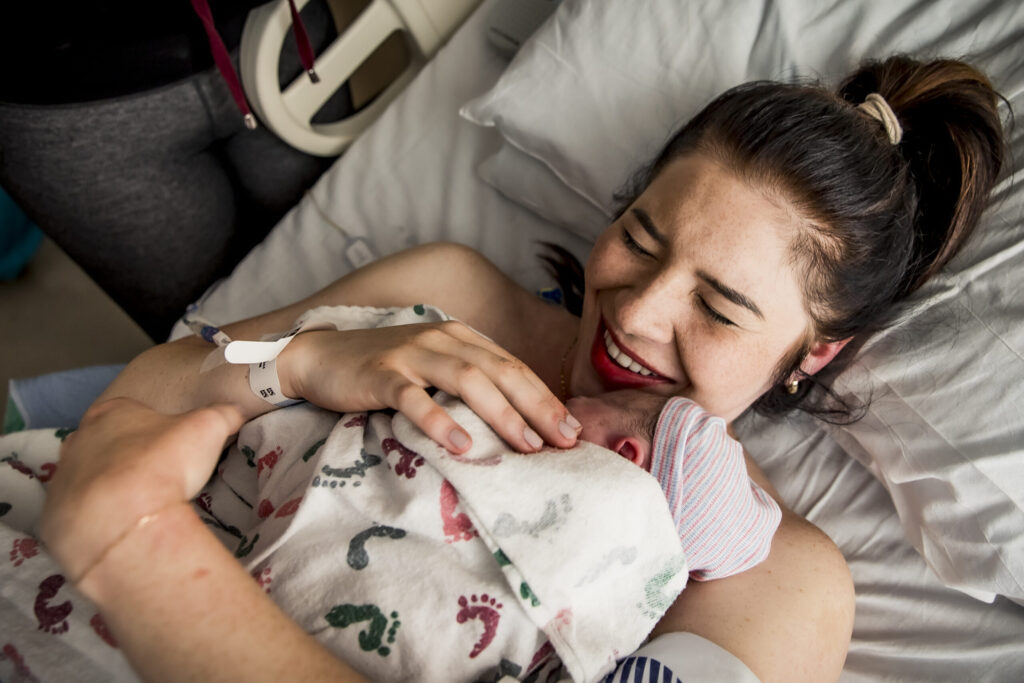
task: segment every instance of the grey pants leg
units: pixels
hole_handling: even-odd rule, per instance
[[[225,275],[273,226],[333,161],[304,154],[285,144],[264,127],[247,131],[226,86],[215,69],[165,87],[117,99],[61,106],[28,106],[0,103],[0,184],[31,218],[121,306],[155,341],[164,339],[175,319],[217,278]],[[281,70],[298,71],[298,58],[286,53]],[[340,98],[334,109],[348,105]]]

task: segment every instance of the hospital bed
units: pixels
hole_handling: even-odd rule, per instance
[[[737,0],[726,3],[667,0],[566,0],[509,62],[487,38],[495,0],[485,0],[262,243],[197,303],[204,318],[223,323],[282,306],[311,293],[373,257],[432,240],[453,240],[477,248],[521,284],[533,290],[552,285],[538,257],[538,241],[559,243],[582,259],[608,217],[615,191],[685,118],[725,87],[756,78],[820,77],[832,84],[862,58],[900,52],[968,58],[988,73],[1016,113],[1024,110],[1024,5],[1014,0],[851,0],[809,3],[796,0]],[[775,423],[749,415],[737,425],[742,440],[790,506],[826,532],[844,552],[856,583],[857,609],[853,638],[843,675],[843,681],[1011,681],[1024,679],[1024,303],[1024,130],[1010,128],[1011,160],[975,239],[951,266],[905,305],[895,326],[869,343],[838,387],[873,399],[863,421],[836,427],[799,415]],[[180,323],[172,336],[189,333]]]

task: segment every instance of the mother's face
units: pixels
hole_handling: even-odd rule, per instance
[[[795,212],[742,181],[719,162],[695,153],[676,160],[663,169],[646,190],[598,240],[587,263],[585,303],[571,374],[571,392],[580,396],[629,387],[645,387],[657,392],[687,396],[715,414],[732,421],[769,388],[779,363],[806,338],[810,325],[789,244],[798,226]]]

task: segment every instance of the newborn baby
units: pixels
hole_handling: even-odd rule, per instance
[[[760,491],[746,478],[740,446],[725,435],[724,424],[689,401],[629,390],[570,400],[569,407],[583,424],[582,440],[575,448],[524,455],[513,451],[461,401],[440,392],[435,398],[473,436],[474,446],[468,454],[454,455],[433,442],[403,416],[386,411],[340,415],[305,404],[281,409],[248,423],[198,504],[211,525],[220,525],[222,538],[286,612],[344,660],[374,680],[485,680],[559,670],[576,680],[595,680],[613,668],[616,659],[638,648],[690,576],[705,580],[751,567],[767,553],[778,507],[760,504]],[[654,471],[682,485],[666,487],[651,476]],[[668,498],[679,490],[698,503]]]
[[[668,398],[647,392],[627,389],[607,393],[592,397],[573,397],[566,402],[567,409],[584,425],[579,438],[617,453],[634,464],[650,472],[655,432],[660,414]]]
[[[711,415],[690,400],[677,397],[669,399],[638,390],[622,390],[591,397],[574,397],[566,403],[570,411],[584,425],[580,438],[610,450],[655,476],[669,504],[689,566],[692,578],[699,580],[719,578],[742,571],[762,561],[768,553],[772,536],[781,519],[781,511],[776,502],[747,476],[742,446],[728,435],[724,421]]]
[[[575,680],[595,680],[612,669],[617,658],[637,649],[689,578],[687,560],[660,487],[648,473],[607,449],[585,442],[567,451],[551,450],[527,455],[514,452],[459,399],[438,393],[435,398],[474,438],[470,453],[455,456],[433,442],[402,415],[386,411],[340,415],[304,403],[274,411],[246,424],[207,489],[196,499],[202,515],[289,616],[339,656],[372,680],[473,681],[542,672],[542,681],[559,671]],[[637,434],[633,446],[650,453],[649,435]],[[602,404],[600,411],[616,412],[610,404]]]

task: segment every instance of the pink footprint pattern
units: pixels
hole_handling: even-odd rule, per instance
[[[277,510],[275,517],[279,518],[294,514],[298,510],[303,498],[302,495],[281,505]]]
[[[269,594],[272,581],[272,572],[271,567],[267,566],[261,570],[253,570],[252,575],[259,586],[264,589],[265,592]]]
[[[544,626],[544,631],[549,633],[553,630],[558,632],[562,632],[566,630],[572,625],[573,619],[573,613],[571,608],[563,608],[557,612],[555,616]]]
[[[98,636],[108,645],[113,648],[118,648],[118,644],[116,640],[103,619],[101,615],[97,612],[90,620],[90,625]]]
[[[49,481],[56,472],[58,466],[54,463],[44,463],[40,468],[39,481],[45,483]]]
[[[440,511],[446,542],[451,543],[470,540],[477,536],[477,532],[468,516],[464,513],[455,513],[459,500],[457,493],[453,485],[447,480],[443,480],[440,490]]]
[[[14,672],[15,677],[11,681],[37,681],[31,671],[25,663],[24,659],[20,653],[14,645],[10,643],[5,643],[0,650],[0,661],[9,660],[13,663],[15,671]]]
[[[386,458],[391,452],[398,451],[401,457],[395,467],[396,474],[411,479],[415,477],[417,472],[417,468],[424,464],[424,459],[417,453],[409,449],[393,438],[386,438],[380,443]]]
[[[534,654],[527,668],[527,673],[532,673],[542,665],[546,663],[555,653],[554,647],[550,641],[546,641]]]
[[[32,479],[36,478],[32,470],[19,459],[15,453],[11,456],[3,459],[2,462],[5,462],[16,471]]]
[[[356,415],[344,423],[343,426],[347,428],[358,427],[365,426],[368,422],[368,417],[366,413],[362,414]]]
[[[259,502],[257,509],[257,515],[260,519],[264,519],[268,517],[273,513],[275,509],[272,503],[268,499],[264,499]]]
[[[212,514],[212,497],[208,492],[204,492],[195,498],[195,502],[199,508],[208,514]]]
[[[54,574],[43,580],[39,586],[40,590],[36,597],[34,605],[34,611],[39,624],[38,629],[51,634],[58,635],[67,631],[69,627],[67,619],[73,608],[72,603],[68,601],[55,605],[50,605],[50,601],[55,597],[66,581],[65,577],[59,574]]]
[[[12,548],[9,554],[10,559],[15,567],[19,566],[26,560],[38,554],[39,550],[38,542],[34,538],[27,537],[23,538],[15,539],[12,545]]]
[[[271,471],[277,463],[283,451],[281,447],[277,446],[257,460],[257,476],[261,475],[264,469]]]
[[[464,596],[459,597],[458,602],[461,608],[456,615],[456,621],[461,624],[474,619],[483,622],[484,630],[480,638],[476,643],[469,655],[470,658],[475,658],[488,647],[495,637],[501,614],[497,611],[504,606],[494,598],[482,593],[478,599],[477,595],[471,595],[469,600]]]

